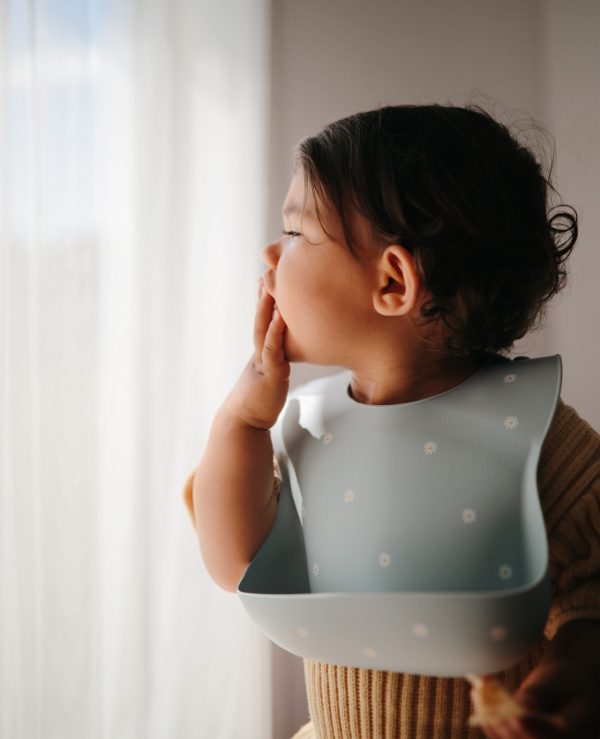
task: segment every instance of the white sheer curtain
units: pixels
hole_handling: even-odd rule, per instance
[[[196,538],[180,496],[185,479],[200,458],[214,412],[249,357],[260,248],[266,237],[269,0],[0,0],[0,735],[2,739],[255,739],[271,737],[269,643],[256,629],[234,595],[221,591],[205,573]]]

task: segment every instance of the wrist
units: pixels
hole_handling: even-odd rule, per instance
[[[259,419],[247,417],[242,411],[237,409],[230,403],[228,399],[225,399],[217,414],[226,422],[234,425],[240,428],[261,431],[269,431],[269,427],[264,425],[264,422]]]

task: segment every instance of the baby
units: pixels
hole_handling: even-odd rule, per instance
[[[279,485],[270,433],[288,398],[291,361],[340,367],[351,371],[348,393],[355,402],[370,405],[406,404],[446,392],[466,382],[494,355],[507,354],[515,342],[540,323],[546,303],[565,285],[565,262],[577,238],[577,217],[564,209],[549,217],[550,172],[546,178],[534,156],[502,125],[477,106],[388,106],[339,120],[298,145],[289,189],[283,205],[284,234],[262,250],[267,269],[261,278],[254,327],[254,353],[216,415],[202,460],[184,490],[207,570],[218,585],[233,593],[272,527],[278,510]],[[553,593],[552,606],[542,642],[520,664],[495,676],[527,710],[482,726],[488,737],[600,737],[600,436],[561,400],[542,448],[537,482],[548,536]],[[301,730],[302,737],[478,737],[480,729],[469,725],[470,695],[466,680],[344,667],[304,660],[312,722]]]

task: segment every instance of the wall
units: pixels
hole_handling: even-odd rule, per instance
[[[600,398],[591,379],[600,368],[600,347],[596,328],[600,314],[600,293],[593,284],[600,273],[600,252],[595,246],[599,228],[592,218],[594,201],[600,192],[599,136],[600,90],[592,77],[598,68],[599,53],[594,45],[593,29],[598,28],[600,7],[591,0],[577,3],[467,0],[452,3],[375,0],[273,0],[270,195],[268,226],[274,237],[282,229],[280,210],[289,182],[293,144],[337,118],[384,104],[437,102],[450,104],[479,103],[506,122],[526,121],[529,113],[555,135],[558,150],[555,181],[564,201],[577,207],[581,221],[580,241],[574,253],[570,288],[550,310],[546,327],[515,346],[515,353],[533,356],[561,353],[564,363],[563,397],[600,429]],[[273,646],[275,724],[274,739],[288,739],[308,717],[301,660]],[[340,368],[293,365],[291,386]]]
[[[600,374],[600,292],[598,285],[600,278],[600,229],[597,217],[600,192],[600,86],[597,79],[600,66],[600,48],[597,41],[600,24],[600,5],[594,0],[585,0],[571,5],[552,0],[541,5],[542,50],[543,58],[540,86],[544,115],[552,126],[557,146],[556,183],[564,201],[575,206],[579,216],[579,237],[571,258],[569,282],[564,292],[552,303],[547,320],[552,334],[549,349],[562,355],[564,364],[563,399],[574,407],[595,429],[600,430],[600,397],[596,379]]]

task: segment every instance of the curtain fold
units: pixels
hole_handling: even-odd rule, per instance
[[[271,736],[270,648],[233,595],[219,590],[207,574],[181,496],[183,484],[202,454],[214,413],[250,355],[260,246],[265,242],[269,87],[269,0],[244,1],[88,0],[84,3],[0,1],[0,739],[267,738]]]

